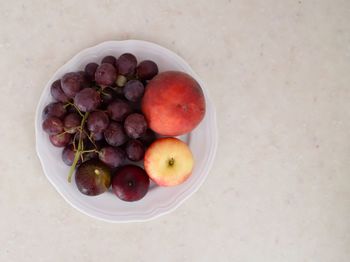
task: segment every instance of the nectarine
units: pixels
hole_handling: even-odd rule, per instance
[[[159,74],[151,80],[147,86],[142,102],[142,110],[149,124],[150,128],[161,135],[174,136],[182,135],[191,131],[198,125],[205,115],[205,100],[202,89],[196,80],[189,75],[185,73],[177,71],[168,71]]]

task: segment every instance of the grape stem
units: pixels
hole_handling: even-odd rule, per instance
[[[89,153],[94,152],[99,153],[99,151],[95,149],[91,149],[93,150],[89,150],[81,151],[81,153]]]
[[[79,107],[78,109],[77,107],[74,103],[68,102],[68,105],[70,105],[74,107],[77,111],[81,117],[85,117],[84,116],[80,110],[79,111]]]
[[[69,132],[65,131],[60,133],[56,136],[59,137]]]
[[[95,148],[96,150],[97,148],[97,146],[91,137],[92,134],[88,135],[90,134],[87,134],[85,130],[82,131],[87,135],[88,138]]]
[[[68,178],[68,182],[71,183],[72,176],[74,172],[79,159],[83,151],[83,144],[82,137],[82,133],[80,133],[79,138],[78,147],[75,153],[75,155],[73,163],[69,171]],[[83,130],[86,120],[89,114],[89,112],[86,112],[85,115],[82,115],[83,118],[82,119],[80,127]],[[79,111],[81,115],[81,113],[79,110],[78,113]]]

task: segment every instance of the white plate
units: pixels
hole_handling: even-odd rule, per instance
[[[60,68],[56,72],[47,84],[44,89],[37,107],[35,124],[36,136],[36,149],[46,176],[51,183],[66,201],[78,210],[92,217],[110,222],[146,221],[167,213],[175,209],[197,190],[204,181],[212,165],[216,151],[217,143],[217,133],[215,109],[205,88],[204,84],[185,61],[170,50],[150,42],[135,40],[128,40],[124,41],[108,41],[86,49],[80,52]],[[186,136],[181,138],[189,144],[195,159],[195,164],[192,176],[184,183],[175,187],[152,187],[142,200],[130,203],[122,201],[110,192],[94,197],[85,196],[78,191],[74,181],[67,183],[67,176],[69,169],[61,160],[61,148],[56,148],[51,145],[47,134],[41,129],[43,108],[52,101],[50,90],[51,83],[68,72],[82,70],[88,62],[99,62],[105,55],[113,55],[117,57],[124,52],[133,53],[139,61],[146,59],[153,60],[158,64],[160,71],[173,70],[183,71],[194,77],[202,86],[206,99],[206,113],[205,117],[198,127]]]

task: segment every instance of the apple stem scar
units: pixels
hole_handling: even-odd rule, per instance
[[[170,158],[168,162],[169,165],[172,166],[173,166],[175,161],[174,158]]]

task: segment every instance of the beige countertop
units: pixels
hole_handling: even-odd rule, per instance
[[[157,1],[70,1],[66,0],[52,1],[8,1],[0,0],[0,81],[1,85],[0,138],[2,149],[0,153],[0,262],[27,261],[198,261],[281,262],[288,261],[350,262],[350,10],[350,0],[295,0]],[[205,82],[216,105],[220,139],[216,160],[208,178],[199,191],[174,212],[150,222],[126,224],[110,224],[95,220],[80,213],[67,204],[46,179],[35,152],[34,123],[35,107],[45,84],[56,70],[80,50],[106,40],[139,39],[156,42],[176,52],[185,59]]]

